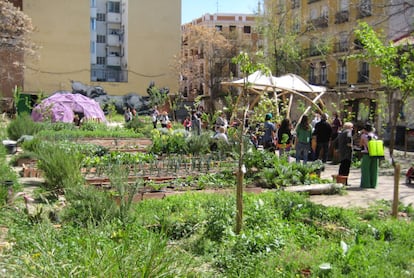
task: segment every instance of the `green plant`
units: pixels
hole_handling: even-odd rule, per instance
[[[148,125],[138,117],[133,117],[133,119],[125,124],[125,128],[133,130],[134,132],[138,132],[143,129]]]
[[[81,158],[82,158],[79,152],[72,150],[72,152],[68,152],[63,146],[56,146],[49,143],[39,144],[34,151],[38,157],[38,168],[42,170],[44,174],[45,182],[44,186],[46,190],[50,190],[53,195],[63,193],[64,189],[72,184],[79,184],[83,179],[80,172]]]
[[[41,124],[34,122],[31,118],[28,113],[23,113],[11,121],[7,127],[7,133],[10,139],[13,140],[17,140],[24,135],[34,135],[39,132],[43,128]]]

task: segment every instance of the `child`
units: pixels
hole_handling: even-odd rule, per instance
[[[187,116],[183,123],[183,127],[184,126],[186,131],[190,131],[192,123],[191,122],[190,116]]]

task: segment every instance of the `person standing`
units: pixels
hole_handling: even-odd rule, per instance
[[[286,152],[290,150],[291,145],[292,141],[292,137],[291,130],[292,126],[290,121],[288,118],[284,118],[286,119],[283,119],[277,133],[278,143],[279,152],[279,156],[283,156]]]
[[[337,139],[336,138],[339,152],[339,156],[340,164],[338,174],[340,176],[347,176],[349,175],[353,152],[353,124],[350,122],[345,122],[343,126],[343,128],[342,132],[338,134]]]
[[[263,137],[263,148],[270,151],[275,151],[275,143],[274,141],[276,133],[276,129],[275,124],[271,122],[272,116],[271,112],[265,115],[264,131],[265,130]]]
[[[194,110],[192,113],[191,119],[191,123],[192,131],[197,135],[201,135],[201,119],[198,112]]]
[[[360,145],[361,149],[362,156],[361,163],[361,177],[360,188],[376,188],[378,183],[378,177],[379,157],[373,157],[369,156],[368,142],[372,139],[378,139],[374,132],[374,130],[371,124],[366,124],[361,131]]]
[[[306,164],[308,160],[309,150],[310,152],[310,146],[312,135],[312,127],[309,123],[309,121],[308,116],[304,115],[296,129],[296,161],[298,164],[302,160],[303,160],[303,164]]]
[[[183,126],[184,126],[186,131],[190,131],[192,123],[190,117],[191,116],[186,116],[185,121],[184,119]]]
[[[328,157],[331,158],[331,159],[333,163],[337,163],[338,161],[338,156],[335,150],[334,144],[333,143],[336,139],[338,135],[341,130],[342,126],[342,122],[340,118],[339,117],[337,112],[333,112],[333,119],[331,123],[332,131],[331,139],[329,147],[329,152]]]
[[[312,129],[314,129],[317,123],[320,122],[321,118],[321,116],[319,112],[315,112],[314,117],[315,118],[313,118],[311,123]]]
[[[167,125],[169,121],[168,113],[167,111],[163,111],[162,116],[161,114],[160,119],[161,127],[163,128],[167,128]]]
[[[316,146],[315,157],[317,160],[320,156],[323,163],[326,163],[328,156],[329,144],[332,132],[332,128],[331,126],[327,121],[327,116],[324,112],[321,116],[321,120],[316,124],[313,132],[313,136],[316,136]],[[323,152],[321,156],[321,151]]]
[[[226,116],[224,112],[220,111],[218,116],[215,122],[215,132],[218,133],[220,127],[224,127],[224,129],[227,129],[228,123]]]
[[[130,122],[132,119],[132,113],[130,108],[128,106],[125,110],[124,114],[124,118],[125,122],[126,123]]]
[[[157,106],[154,106],[152,113],[152,121],[154,129],[158,128],[157,127],[157,123],[159,115],[159,110],[158,112]]]

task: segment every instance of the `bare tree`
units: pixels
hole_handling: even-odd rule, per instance
[[[182,78],[182,82],[186,83],[189,90],[198,94],[210,95],[211,100],[215,99],[221,81],[223,76],[229,76],[229,66],[232,56],[230,57],[231,45],[226,37],[219,31],[214,28],[209,27],[192,25],[187,28],[183,35],[183,52],[179,61]],[[205,93],[203,90],[209,90]]]
[[[22,86],[23,78],[24,55],[34,55],[36,52],[35,44],[30,40],[30,35],[34,30],[31,19],[18,8],[8,1],[4,0],[0,0],[0,80],[2,85],[1,92],[11,94],[11,92],[5,92],[16,86]]]

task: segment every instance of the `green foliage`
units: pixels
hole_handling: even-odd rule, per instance
[[[26,135],[34,135],[39,132],[42,128],[42,125],[33,121],[30,116],[26,113],[25,113],[18,116],[10,122],[8,126],[7,127],[7,131],[8,137],[12,140],[18,140],[21,136]]]
[[[150,104],[152,107],[157,106],[162,106],[166,103],[168,99],[168,95],[162,90],[154,86],[149,88]]]
[[[90,188],[89,194],[74,188],[69,197],[67,210],[71,215],[63,215],[62,227],[57,229],[47,223],[31,224],[21,216],[21,211],[1,209],[0,225],[7,223],[9,230],[8,239],[14,246],[3,250],[0,267],[5,275],[11,277],[44,276],[45,271],[52,277],[81,276],[93,277],[98,276],[116,277],[120,276],[169,277],[301,277],[303,271],[308,270],[314,277],[328,277],[319,266],[325,263],[331,265],[329,277],[411,277],[414,271],[411,261],[414,254],[412,239],[414,235],[413,223],[409,221],[394,220],[379,207],[368,209],[350,210],[313,204],[303,195],[280,191],[257,194],[244,194],[245,214],[243,231],[240,235],[233,234],[235,197],[227,194],[187,193],[170,196],[162,200],[145,200],[131,206],[132,218],[122,224],[116,216],[112,219],[108,210],[117,209],[104,206],[101,202],[107,202],[107,192]],[[360,220],[368,212],[375,217]]]
[[[187,148],[186,149],[188,153],[194,155],[205,154],[210,152],[210,147],[213,142],[212,135],[210,132],[203,132],[202,134],[198,135],[194,134],[186,138],[186,144]]]
[[[71,184],[79,184],[83,179],[80,172],[81,158],[82,158],[79,152],[73,150],[69,151],[62,146],[56,146],[49,143],[37,145],[34,151],[37,155],[39,160],[38,163],[38,168],[42,170],[46,181],[44,185],[45,189],[51,191],[52,194],[58,194],[63,192],[66,187],[71,186]]]
[[[148,125],[138,117],[136,116],[137,117],[133,117],[132,120],[124,124],[125,128],[130,129],[137,133],[143,130]]]
[[[157,154],[168,153],[166,154],[175,153],[180,154],[187,153],[188,146],[186,142],[186,132],[183,130],[177,130],[177,131],[162,129],[161,130],[153,129],[152,132],[152,144],[150,150],[151,153]]]
[[[85,228],[89,225],[96,226],[109,220],[114,219],[117,213],[116,204],[109,193],[90,186],[86,186],[82,184],[75,184],[71,183],[70,186],[65,186],[65,197],[68,204],[60,214],[62,223]]]
[[[246,176],[254,179],[260,186],[271,188],[277,188],[289,186],[317,183],[327,182],[319,178],[319,173],[324,170],[323,162],[319,161],[308,162],[308,164],[290,163],[285,159],[280,159],[275,153],[264,151],[253,150],[245,154],[244,161],[247,171]]]
[[[14,182],[12,183],[16,186],[13,187],[16,187],[17,181],[17,177],[16,173],[9,165],[6,160],[6,150],[3,144],[1,144],[0,147],[0,207],[6,204],[7,199],[8,199],[9,190],[10,188],[4,183],[7,181]]]

